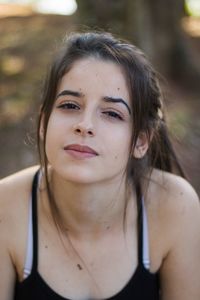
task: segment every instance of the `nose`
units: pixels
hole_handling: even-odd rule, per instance
[[[81,136],[86,136],[93,137],[95,134],[94,130],[94,126],[92,124],[85,121],[83,121],[78,123],[73,126],[74,133]]]

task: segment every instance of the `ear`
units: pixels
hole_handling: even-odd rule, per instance
[[[147,135],[147,133],[143,132],[141,132],[138,137],[137,140],[135,147],[133,150],[133,154],[134,158],[139,159],[143,158],[145,155],[149,147],[149,143],[150,143],[149,139]],[[151,141],[151,136],[150,139]]]

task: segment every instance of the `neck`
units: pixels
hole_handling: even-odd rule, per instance
[[[121,178],[117,180],[113,180],[110,182],[94,184],[78,184],[73,182],[69,182],[60,177],[56,173],[52,172],[51,177],[51,185],[53,192],[54,199],[57,209],[57,220],[62,229],[69,232],[76,238],[99,238],[100,235],[105,234],[105,232],[122,229],[124,220],[124,215],[126,207],[130,201],[134,197],[131,192],[127,192],[125,179]]]

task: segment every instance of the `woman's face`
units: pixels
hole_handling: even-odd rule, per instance
[[[94,183],[121,180],[124,173],[129,155],[132,131],[131,108],[130,97],[124,75],[120,67],[115,63],[93,58],[86,58],[76,62],[68,73],[64,75],[58,87],[57,95],[48,124],[46,139],[46,152],[49,163],[55,171],[64,179],[72,182],[83,183]]]

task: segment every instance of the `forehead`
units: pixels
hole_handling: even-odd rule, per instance
[[[121,67],[116,63],[95,58],[91,57],[76,61],[72,66],[72,67],[62,78],[60,83],[58,87],[58,92],[59,92],[67,88],[73,89],[77,91],[80,91],[84,94],[93,93],[100,94],[103,96],[120,96],[124,98],[129,102],[129,93],[124,73]]]

